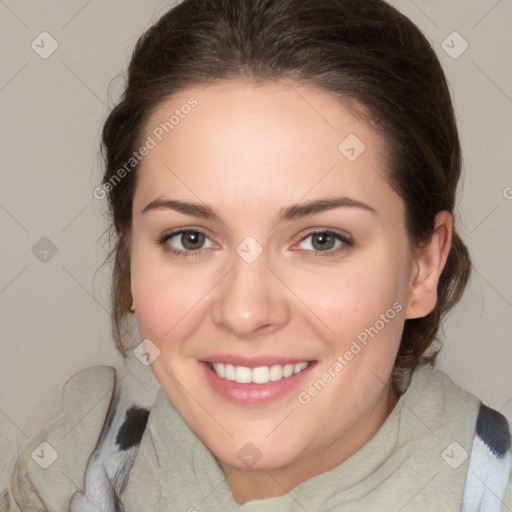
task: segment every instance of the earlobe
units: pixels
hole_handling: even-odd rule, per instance
[[[437,213],[435,220],[435,228],[431,239],[427,245],[417,248],[415,257],[416,271],[410,287],[407,304],[406,315],[406,319],[419,318],[428,315],[435,307],[437,300],[437,286],[443,269],[446,263],[451,246],[453,227],[453,216],[447,211],[442,211]]]

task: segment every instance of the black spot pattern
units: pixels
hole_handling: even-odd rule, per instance
[[[493,409],[481,404],[477,420],[476,429],[477,434],[488,447],[494,455],[501,460],[511,445],[511,439],[508,422],[502,414]]]
[[[124,423],[121,426],[116,437],[116,444],[119,446],[120,450],[127,450],[133,446],[139,444],[146,426],[150,410],[133,406],[126,411]]]

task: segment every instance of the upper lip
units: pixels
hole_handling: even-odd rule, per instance
[[[306,358],[294,358],[286,357],[266,356],[262,356],[255,358],[250,358],[241,356],[237,356],[230,354],[224,355],[213,355],[200,359],[205,362],[229,364],[236,366],[242,366],[250,368],[255,368],[265,366],[281,365],[283,366],[287,364],[296,364],[304,362],[312,362],[313,360]]]

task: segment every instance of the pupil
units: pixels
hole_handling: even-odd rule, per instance
[[[201,245],[204,240],[204,233],[194,232],[190,231],[192,232],[187,232],[182,234],[182,245],[187,249],[193,250],[198,248],[197,245]]]
[[[335,237],[331,234],[319,233],[313,236],[313,246],[317,249],[323,250],[332,249],[335,241]]]

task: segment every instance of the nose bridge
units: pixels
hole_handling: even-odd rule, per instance
[[[250,240],[247,245],[242,242],[233,256],[233,265],[226,278],[222,280],[216,294],[212,310],[213,321],[219,327],[230,331],[238,338],[249,338],[253,335],[261,332],[263,328],[268,329],[282,325],[287,321],[287,308],[285,304],[285,298],[277,283],[275,278],[267,267],[268,261],[265,253],[261,252],[255,258],[254,247],[250,246]]]

